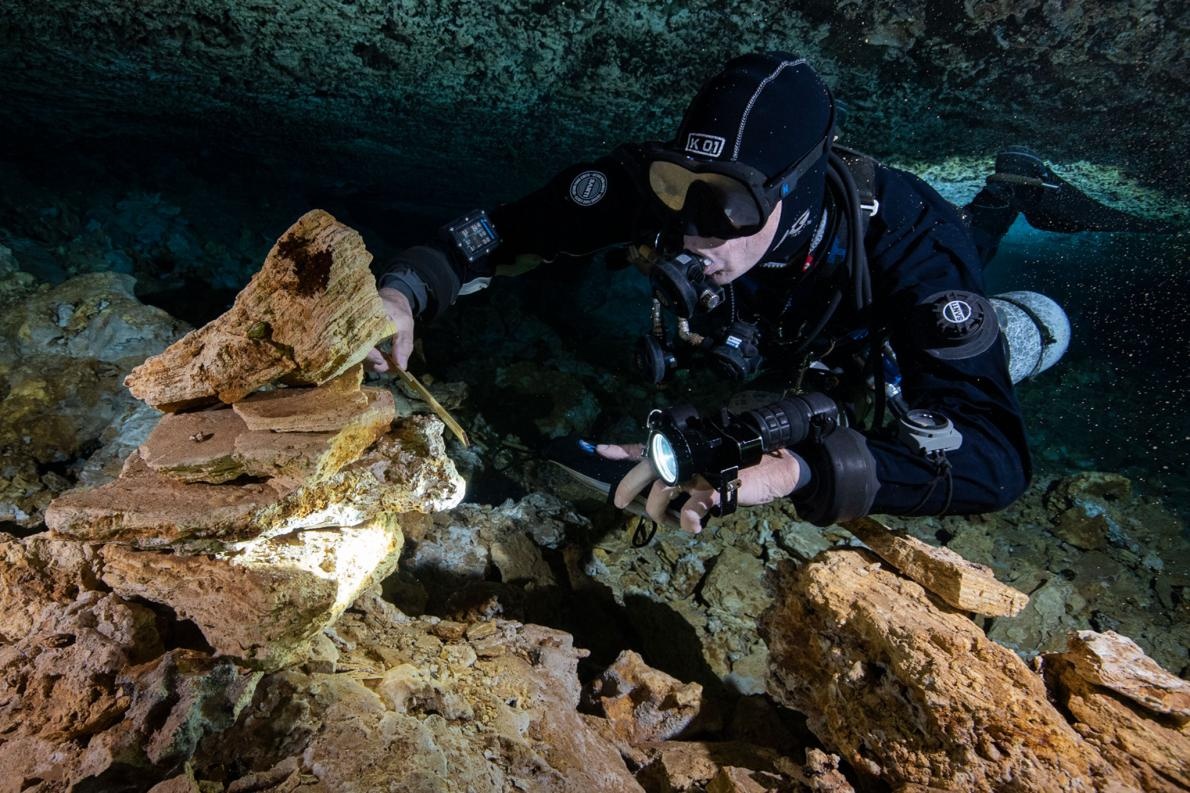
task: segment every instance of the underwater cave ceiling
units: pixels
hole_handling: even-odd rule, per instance
[[[62,142],[162,139],[193,146],[227,143],[269,162],[293,161],[350,179],[432,187],[446,204],[465,203],[476,194],[498,199],[527,188],[573,157],[600,153],[624,139],[668,136],[698,82],[727,57],[751,48],[783,48],[806,54],[851,107],[844,137],[881,157],[913,160],[989,154],[1002,145],[1026,142],[1050,157],[1119,166],[1132,178],[1182,196],[1190,183],[1181,155],[1189,123],[1185,43],[1190,27],[1190,3],[1153,0],[973,0],[896,2],[739,0],[731,3],[693,0],[642,0],[630,3],[517,0],[496,5],[455,0],[400,2],[373,0],[124,0],[13,0],[0,5],[0,95],[9,145],[57,138]]]

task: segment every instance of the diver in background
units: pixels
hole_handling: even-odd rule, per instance
[[[790,448],[769,449],[731,482],[730,498],[743,507],[792,496],[801,515],[821,525],[867,514],[966,514],[1000,510],[1020,496],[1030,479],[1029,453],[992,306],[984,293],[982,268],[1019,212],[1032,224],[1053,230],[1138,229],[1144,222],[1098,204],[1058,178],[1028,149],[1008,149],[997,158],[996,172],[962,214],[916,177],[835,145],[835,105],[827,87],[805,60],[776,51],[735,58],[699,89],[671,142],[626,144],[598,160],[567,167],[540,190],[514,202],[449,223],[433,242],[403,251],[379,281],[381,297],[398,330],[391,346],[396,363],[404,368],[412,351],[414,323],[435,318],[462,296],[485,287],[497,270],[527,255],[546,262],[624,245],[655,287],[655,321],[662,305],[678,317],[680,335],[694,350],[689,356],[670,347],[666,332],[645,340],[637,356],[646,376],[660,382],[680,364],[707,360],[742,381],[762,369],[782,371],[796,392],[827,395],[808,404],[856,404],[855,394],[867,395],[868,408],[843,407],[829,431]],[[600,445],[601,457],[626,462],[614,501],[621,508],[651,482],[646,510],[660,521],[676,496],[688,496],[678,513],[682,528],[695,532],[729,492],[697,476],[667,485],[635,446]],[[912,415],[927,415],[946,430],[913,434]],[[388,368],[376,351],[369,361],[378,372]]]

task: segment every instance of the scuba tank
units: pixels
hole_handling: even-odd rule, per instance
[[[993,296],[990,300],[996,312],[1013,385],[1033,377],[1054,365],[1067,351],[1071,335],[1071,325],[1065,312],[1055,301],[1039,293],[1027,291],[1014,291]]]

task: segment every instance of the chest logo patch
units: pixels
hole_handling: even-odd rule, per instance
[[[971,306],[966,301],[955,299],[948,302],[942,309],[942,315],[944,319],[953,324],[961,324],[970,319],[973,313]]]
[[[607,193],[608,181],[604,173],[594,170],[581,172],[572,182],[568,191],[572,202],[584,207],[593,205],[599,202]]]

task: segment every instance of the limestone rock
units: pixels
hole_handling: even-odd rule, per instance
[[[1160,668],[1132,640],[1117,634],[1082,631],[1072,637],[1067,651],[1045,656],[1044,666],[1046,681],[1057,702],[1069,713],[1075,728],[1117,766],[1132,769],[1146,791],[1172,791],[1190,789],[1190,684]]]
[[[308,654],[313,637],[332,624],[362,591],[378,583],[395,569],[403,541],[398,521],[387,514],[373,522],[356,527],[298,531],[291,534],[230,544],[221,550],[201,556],[139,551],[115,544],[105,547],[103,581],[124,598],[135,597],[167,605],[181,618],[194,621],[217,654],[229,656],[251,666],[273,670],[293,663]]]
[[[341,375],[316,388],[284,388],[252,394],[234,404],[233,408],[250,430],[259,431],[270,430],[276,432],[334,432],[345,426],[367,405],[367,399],[361,388],[363,367],[358,365],[349,369]]]
[[[16,302],[35,288],[37,280],[32,274],[21,271],[19,264],[8,247],[0,244],[0,305],[7,306]]]
[[[289,382],[319,385],[338,376],[362,360],[373,345],[396,331],[384,312],[368,266],[371,258],[358,234],[321,210],[312,210],[297,221],[275,244],[261,270],[252,279],[228,312],[135,368],[125,381],[133,395],[167,412],[216,399],[232,404],[266,384],[285,378]]]
[[[157,547],[186,540],[234,541],[286,533],[297,529],[360,525],[382,512],[435,512],[454,506],[463,496],[464,484],[446,454],[442,439],[443,424],[431,417],[412,417],[399,423],[364,455],[324,481],[304,484],[287,483],[218,485],[179,482],[150,469],[137,457],[131,458],[121,479],[100,487],[63,494],[47,511],[46,524],[59,534],[80,539],[127,542],[142,547]]]
[[[665,741],[682,735],[697,719],[701,706],[702,686],[697,683],[684,683],[663,672],[649,667],[638,653],[626,649],[593,685],[592,696],[598,703],[620,742],[633,747],[648,742]]]
[[[485,581],[490,569],[498,572],[502,582],[538,587],[555,585],[553,573],[538,546],[557,547],[565,536],[568,526],[577,527],[589,525],[589,521],[575,513],[569,504],[548,493],[533,493],[516,502],[510,501],[495,507],[476,504],[463,504],[447,513],[434,516],[426,531],[413,542],[401,561],[402,571],[418,580],[435,600],[444,600],[459,592],[461,586]]]
[[[1098,472],[1084,472],[1059,480],[1045,499],[1050,511],[1055,533],[1062,539],[1083,550],[1097,550],[1107,548],[1110,544],[1127,545],[1129,540],[1119,515],[1113,507],[1129,499],[1131,492],[1131,483],[1127,478],[1117,474]]]
[[[241,722],[212,745],[196,767],[196,776],[204,778],[203,769],[229,766],[265,769],[231,782],[228,791],[281,791],[304,787],[339,791],[422,790],[501,792],[509,790],[626,792],[641,790],[611,744],[599,736],[576,710],[578,698],[577,660],[586,652],[574,648],[568,635],[546,628],[499,620],[471,636],[448,625],[436,632],[436,620],[406,618],[375,597],[364,597],[340,619],[333,631],[343,673],[310,674],[289,670],[265,677]]]
[[[243,465],[235,457],[237,438],[248,430],[237,414],[229,408],[164,415],[139,450],[140,460],[151,469],[183,482],[204,482],[216,484],[232,480],[244,475]]]
[[[353,460],[388,430],[395,416],[393,398],[386,389],[368,388],[357,393],[364,402],[333,431],[278,432],[267,430],[252,431],[232,407],[165,415],[141,448],[141,459],[151,468],[183,482],[223,483],[242,477],[279,478],[308,482],[325,479]]]
[[[790,760],[769,749],[740,742],[665,741],[646,747],[653,759],[638,773],[638,777],[648,789],[673,793],[694,793],[713,790],[748,793],[758,790],[763,791],[811,790],[826,793],[853,793],[851,788],[837,771],[834,776],[819,774],[810,768],[805,772]]]
[[[75,484],[72,478],[78,460],[109,436],[118,437],[137,404],[121,385],[122,377],[146,356],[157,352],[182,333],[186,327],[158,309],[140,304],[133,294],[133,278],[113,273],[98,273],[71,279],[55,287],[32,294],[0,311],[0,483],[0,518],[31,529],[41,523],[43,511],[53,498]]]
[[[1059,576],[1053,575],[1041,586],[1031,593],[1028,604],[1016,617],[996,619],[988,632],[989,638],[1014,650],[1026,657],[1033,657],[1039,652],[1057,651],[1064,645],[1066,635],[1080,626],[1074,615],[1085,612],[1089,605],[1072,583]]]
[[[806,714],[808,727],[866,778],[893,786],[915,784],[951,789],[1040,791],[1125,788],[1136,783],[1129,773],[1113,767],[1078,735],[1048,701],[1041,680],[1012,652],[989,641],[968,618],[936,606],[919,585],[888,571],[866,551],[830,551],[791,576],[765,626],[772,659],[770,682],[776,699]]]
[[[1015,616],[1028,604],[1028,596],[996,580],[990,568],[970,562],[950,549],[934,547],[906,534],[893,531],[873,518],[865,517],[847,522],[845,527],[885,561],[956,609],[988,616]]]
[[[176,338],[186,326],[158,308],[142,304],[134,295],[135,278],[110,271],[76,276],[51,289],[34,294],[4,312],[0,320],[0,359],[7,361],[47,358],[54,360],[56,369],[64,368],[66,360],[93,360],[113,364],[122,364],[155,354]],[[54,375],[46,361],[44,375]]]
[[[143,606],[126,602],[115,595],[86,591],[74,601],[49,611],[35,629],[15,643],[0,647],[0,726],[6,738],[0,745],[0,792],[27,790],[29,781],[41,780],[45,790],[124,789],[132,782],[145,787],[190,758],[202,737],[229,727],[250,699],[260,675],[193,650],[175,649],[164,652],[155,614]]]

